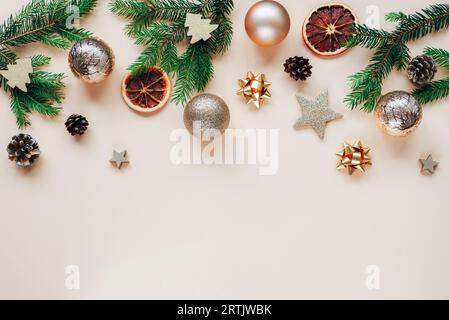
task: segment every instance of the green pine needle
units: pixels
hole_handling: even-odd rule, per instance
[[[92,11],[97,4],[97,0],[31,0],[29,4],[25,5],[18,13],[8,18],[0,27],[0,69],[6,69],[9,64],[14,64],[18,58],[10,49],[35,42],[40,42],[53,47],[63,49],[69,48],[72,42],[78,41],[91,35],[91,33],[81,28],[75,28],[71,29],[66,26],[66,22],[72,15],[68,7],[75,6],[79,9],[80,17]],[[40,54],[31,58],[34,71],[30,76],[31,82],[27,85],[28,93],[16,88],[12,89],[7,84],[7,80],[0,76],[0,84],[11,96],[10,108],[16,117],[16,121],[19,129],[30,125],[30,113],[34,111],[46,116],[56,116],[62,109],[53,105],[62,103],[63,97],[63,74],[56,74],[38,70],[50,63],[50,58]]]
[[[202,92],[213,77],[214,69],[212,63],[212,57],[216,54],[223,54],[229,49],[233,35],[232,22],[228,17],[232,12],[234,5],[234,0],[208,0],[204,1],[178,0],[112,0],[110,4],[111,11],[131,21],[126,28],[126,33],[135,40],[137,45],[142,45],[146,47],[138,58],[127,68],[134,74],[139,74],[146,71],[149,67],[157,65],[176,77],[176,81],[173,91],[173,102],[184,104],[189,100],[195,91]],[[185,18],[188,13],[200,14],[205,18],[209,18],[213,24],[218,24],[218,28],[212,33],[210,39],[193,44],[188,44],[185,53],[178,55],[177,45],[188,39]]]
[[[349,108],[354,109],[361,105],[364,110],[371,113],[382,93],[382,82],[391,72],[395,67],[399,70],[405,69],[411,58],[407,43],[421,38],[434,32],[449,28],[449,4],[437,4],[410,15],[402,13],[390,13],[386,15],[387,21],[399,23],[395,31],[391,32],[374,29],[364,25],[354,25],[354,35],[349,38],[346,47],[354,47],[358,46],[376,50],[370,64],[363,70],[349,77],[351,92],[346,96],[345,101]],[[422,102],[430,102],[445,96],[444,85],[448,83],[444,81],[432,84],[429,88],[416,90],[415,93]],[[447,57],[443,51],[433,52],[428,51],[430,55],[434,56],[435,60],[445,68],[449,67]],[[431,93],[425,90],[436,90]]]
[[[438,64],[444,68],[449,70],[449,52],[443,49],[440,49],[428,47],[424,49],[424,53],[427,55],[431,56]]]
[[[425,104],[439,100],[449,96],[449,77],[444,79],[432,82],[427,86],[422,88],[416,89],[412,93],[415,97],[421,104]]]

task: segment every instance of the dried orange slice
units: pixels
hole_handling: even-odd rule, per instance
[[[303,39],[308,48],[318,55],[327,57],[334,56],[341,54],[349,49],[343,46],[347,41],[349,36],[353,33],[352,28],[353,24],[357,22],[357,18],[351,9],[345,5],[337,3],[331,3],[322,6],[312,11],[309,16],[305,19],[302,29]]]
[[[171,82],[166,72],[159,67],[151,67],[148,71],[140,75],[134,76],[131,74],[127,74],[124,78],[122,84],[122,94],[125,101],[129,107],[139,112],[149,113],[154,112],[164,107],[170,99],[171,91]]]

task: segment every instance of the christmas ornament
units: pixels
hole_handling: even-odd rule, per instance
[[[250,8],[246,15],[245,22],[245,29],[250,39],[256,44],[260,46],[274,46],[282,42],[288,34],[290,29],[290,18],[286,9],[278,2],[269,0],[264,0],[256,3]]]
[[[356,169],[362,172],[366,172],[366,167],[372,164],[370,157],[368,155],[371,149],[363,147],[363,146],[361,141],[357,141],[352,145],[348,143],[344,143],[342,151],[336,154],[339,158],[339,161],[337,165],[337,170],[346,169],[351,176]]]
[[[232,41],[233,33],[233,22],[229,17],[234,7],[234,0],[228,0],[193,1],[187,0],[153,0],[149,1],[143,0],[111,0],[111,11],[132,21],[126,29],[128,35],[136,40],[136,44],[146,46],[141,55],[127,68],[134,76],[146,72],[150,66],[159,66],[176,79],[174,84],[172,101],[178,104],[185,105],[196,92],[203,92],[214,75],[213,58],[227,52]],[[192,16],[188,13],[207,18],[200,21],[197,17],[196,23],[201,23],[201,30],[197,30],[195,23],[186,33],[186,26],[192,24]],[[211,34],[212,28],[208,28],[209,21],[218,27]],[[195,42],[200,37],[209,40]],[[188,34],[195,36],[191,40]]]
[[[328,103],[328,90],[320,94],[317,98],[313,100],[297,95],[297,99],[302,109],[302,117],[295,123],[294,128],[299,129],[306,126],[311,126],[315,131],[318,135],[321,140],[325,139],[324,138],[326,126],[328,122],[342,118],[344,116],[335,112],[329,108]]]
[[[8,86],[12,88],[17,88],[24,92],[28,91],[26,84],[29,84],[31,80],[29,75],[33,72],[32,61],[29,57],[24,59],[18,59],[15,64],[10,64],[7,66],[7,70],[0,70],[0,75],[8,80]]]
[[[230,122],[230,112],[226,102],[216,95],[210,94],[200,94],[193,98],[186,106],[184,110],[184,123],[187,130],[193,135],[203,140],[210,140],[217,131],[223,134],[228,127]]]
[[[78,135],[83,135],[88,128],[89,123],[85,117],[80,115],[74,114],[69,117],[65,123],[66,128],[69,133],[73,136]]]
[[[29,134],[20,134],[12,137],[12,141],[8,144],[7,149],[8,155],[10,160],[15,162],[18,166],[23,167],[28,167],[32,166],[39,157],[41,153],[40,152],[38,142],[33,139]]]
[[[125,76],[122,83],[122,96],[129,107],[139,112],[147,113],[151,113],[161,109],[168,103],[171,93],[171,82],[166,72],[158,67],[151,67],[147,72],[134,76],[130,73]]]
[[[394,91],[385,95],[379,100],[375,109],[375,115],[378,126],[389,135],[401,137],[407,136],[418,128],[422,120],[422,108],[418,101],[409,93],[402,91]]]
[[[449,4],[434,4],[418,12],[411,14],[405,14],[401,12],[393,12],[386,15],[386,20],[398,22],[396,29],[389,31],[376,28],[371,28],[363,24],[357,24],[353,26],[354,33],[345,44],[348,48],[357,46],[376,50],[366,68],[349,77],[351,92],[346,96],[345,101],[349,108],[355,109],[361,104],[365,111],[372,112],[382,94],[383,82],[394,69],[402,70],[408,63],[410,58],[407,43],[420,39],[434,32],[445,30],[449,27]],[[449,77],[413,92],[418,101],[423,104],[443,98],[449,95]],[[429,55],[437,60],[434,56],[425,50],[425,54]],[[435,56],[444,56],[440,50]]]
[[[260,109],[261,105],[266,99],[271,97],[271,94],[268,88],[271,86],[271,83],[266,80],[266,76],[263,74],[259,74],[255,76],[252,72],[248,72],[245,78],[239,80],[240,90],[236,93],[245,97],[247,104],[253,103],[257,109]]]
[[[432,175],[434,174],[439,164],[439,163],[434,161],[432,155],[427,155],[429,156],[425,159],[421,159],[419,160],[422,166],[421,173],[428,173]]]
[[[193,44],[201,40],[206,41],[211,37],[211,33],[217,29],[219,25],[211,24],[211,19],[203,19],[201,14],[194,14],[188,13],[186,16],[185,27],[189,29],[187,35],[192,37],[190,43]]]
[[[430,83],[436,75],[437,71],[436,63],[434,59],[430,56],[424,55],[420,55],[411,60],[408,66],[407,71],[408,76],[411,82],[415,85],[419,87],[424,86]]]
[[[69,54],[69,65],[74,75],[78,78],[87,83],[98,83],[106,79],[112,72],[114,67],[115,61],[114,55],[111,48],[103,41],[97,38],[91,37],[82,40],[74,44]]]
[[[341,54],[349,49],[345,45],[350,35],[353,35],[352,27],[357,20],[355,15],[351,9],[345,5],[333,3],[331,4],[327,4],[312,11],[303,23],[302,31],[303,39],[308,48],[316,54],[329,57]]]
[[[446,98],[449,94],[449,77],[447,76],[439,80],[431,82],[427,85],[416,88],[412,93],[413,95],[422,105],[428,103],[441,99]],[[447,71],[449,70],[449,51],[443,49],[428,47],[424,49],[425,55],[430,56],[439,66]]]
[[[41,54],[36,54],[30,58],[20,59],[13,50],[20,50],[23,45],[41,43],[60,49],[69,48],[71,42],[78,38],[87,37],[91,34],[86,30],[65,23],[74,19],[73,10],[65,10],[65,8],[83,8],[78,13],[77,18],[83,17],[93,10],[98,0],[43,0],[41,1],[31,1],[15,14],[11,14],[6,21],[0,24],[0,70],[0,84],[10,96],[11,110],[15,116],[18,127],[23,128],[30,125],[30,113],[35,112],[50,117],[58,115],[62,109],[57,106],[64,98],[63,90],[63,74],[44,71],[39,69],[49,64],[51,59]]]
[[[310,64],[309,59],[308,59],[301,57],[295,56],[295,57],[288,58],[284,64],[284,71],[289,74],[292,78],[296,80],[296,81],[301,80],[303,81],[310,77],[312,73],[311,68],[312,70],[312,65]]]
[[[128,164],[130,163],[128,159],[127,161],[127,151],[118,152],[114,150],[112,158],[110,159],[110,163],[119,169],[121,169],[124,164]]]

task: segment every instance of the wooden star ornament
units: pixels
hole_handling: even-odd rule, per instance
[[[245,97],[247,104],[253,103],[257,109],[260,109],[261,105],[266,99],[271,97],[271,94],[268,88],[271,86],[271,83],[267,80],[265,75],[263,74],[254,75],[252,72],[248,72],[245,78],[238,81],[240,89],[237,94]]]
[[[28,92],[26,84],[28,84],[31,82],[29,74],[33,72],[32,62],[30,58],[25,58],[23,59],[18,59],[15,64],[11,64],[7,65],[7,70],[0,70],[0,75],[8,80],[7,85],[12,88],[17,88],[24,92]]]
[[[337,165],[337,170],[347,169],[349,174],[351,175],[357,170],[361,172],[366,172],[366,167],[372,165],[371,159],[368,155],[370,151],[370,149],[363,146],[361,141],[356,141],[354,144],[344,143],[342,151],[336,154],[339,158],[339,161]]]
[[[110,159],[110,163],[115,166],[119,169],[121,169],[124,164],[129,164],[129,160],[127,160],[127,151],[118,152],[114,150],[112,158]]]
[[[421,159],[419,160],[422,166],[421,171],[422,174],[427,173],[433,175],[435,172],[439,164],[439,163],[434,161],[432,155],[429,154],[427,158],[425,159]]]
[[[211,33],[217,29],[219,25],[211,24],[211,19],[203,19],[202,14],[194,14],[188,13],[186,17],[185,27],[189,29],[187,35],[192,37],[190,43],[193,44],[201,40],[206,41],[211,37]]]

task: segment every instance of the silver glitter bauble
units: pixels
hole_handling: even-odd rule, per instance
[[[69,65],[74,75],[87,83],[97,83],[103,81],[111,74],[115,63],[114,55],[110,47],[100,39],[91,37],[82,40],[74,44],[69,53]]]
[[[186,129],[192,134],[203,140],[209,140],[214,137],[215,133],[219,132],[222,133],[228,128],[230,121],[230,112],[228,107],[224,100],[217,96],[212,94],[200,94],[192,99],[186,106],[184,112],[184,121]]]
[[[375,109],[375,114],[376,120],[380,128],[389,135],[401,137],[407,136],[418,128],[422,120],[422,108],[418,101],[409,92],[399,91],[395,91],[382,96]]]

